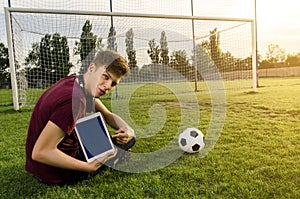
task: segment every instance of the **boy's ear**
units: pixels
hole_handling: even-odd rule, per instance
[[[95,71],[96,67],[94,63],[91,63],[88,68],[88,71],[91,72]]]

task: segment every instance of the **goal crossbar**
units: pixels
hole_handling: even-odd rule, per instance
[[[71,10],[49,9],[37,9],[19,8],[5,7],[6,12],[12,12],[31,13],[52,14],[60,14],[81,15],[102,16],[106,16],[127,17],[148,18],[155,18],[176,19],[197,20],[202,20],[221,21],[225,21],[246,22],[252,22],[255,20],[248,18],[239,18],[217,17],[208,17],[198,16],[176,15],[167,15],[155,14],[133,13],[112,12],[94,11],[89,11]]]

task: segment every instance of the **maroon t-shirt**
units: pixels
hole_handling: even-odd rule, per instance
[[[74,158],[79,147],[79,143],[74,129],[77,119],[85,115],[86,103],[86,99],[82,90],[76,81],[76,75],[70,76],[60,80],[54,84],[47,90],[42,95],[36,104],[33,111],[29,125],[26,143],[26,170],[30,173],[42,180],[49,183],[60,183],[70,178],[73,171],[50,166],[34,161],[31,157],[33,148],[39,136],[49,120],[61,128],[66,134],[65,138],[59,143],[58,148],[63,152],[73,157]]]

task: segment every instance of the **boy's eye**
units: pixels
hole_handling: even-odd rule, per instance
[[[109,76],[105,74],[103,74],[105,80],[108,80],[109,78]]]
[[[111,86],[114,87],[117,85],[117,82],[113,81]]]
[[[109,80],[110,78],[110,76],[106,74],[103,74],[103,76],[105,80]],[[117,82],[113,81],[112,82],[111,86],[114,87],[117,85]]]

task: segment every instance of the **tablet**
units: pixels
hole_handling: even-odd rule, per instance
[[[75,130],[87,162],[92,162],[92,161],[105,155],[108,153],[113,153],[115,149],[105,123],[102,116],[99,112],[93,114],[79,119],[76,123]]]

